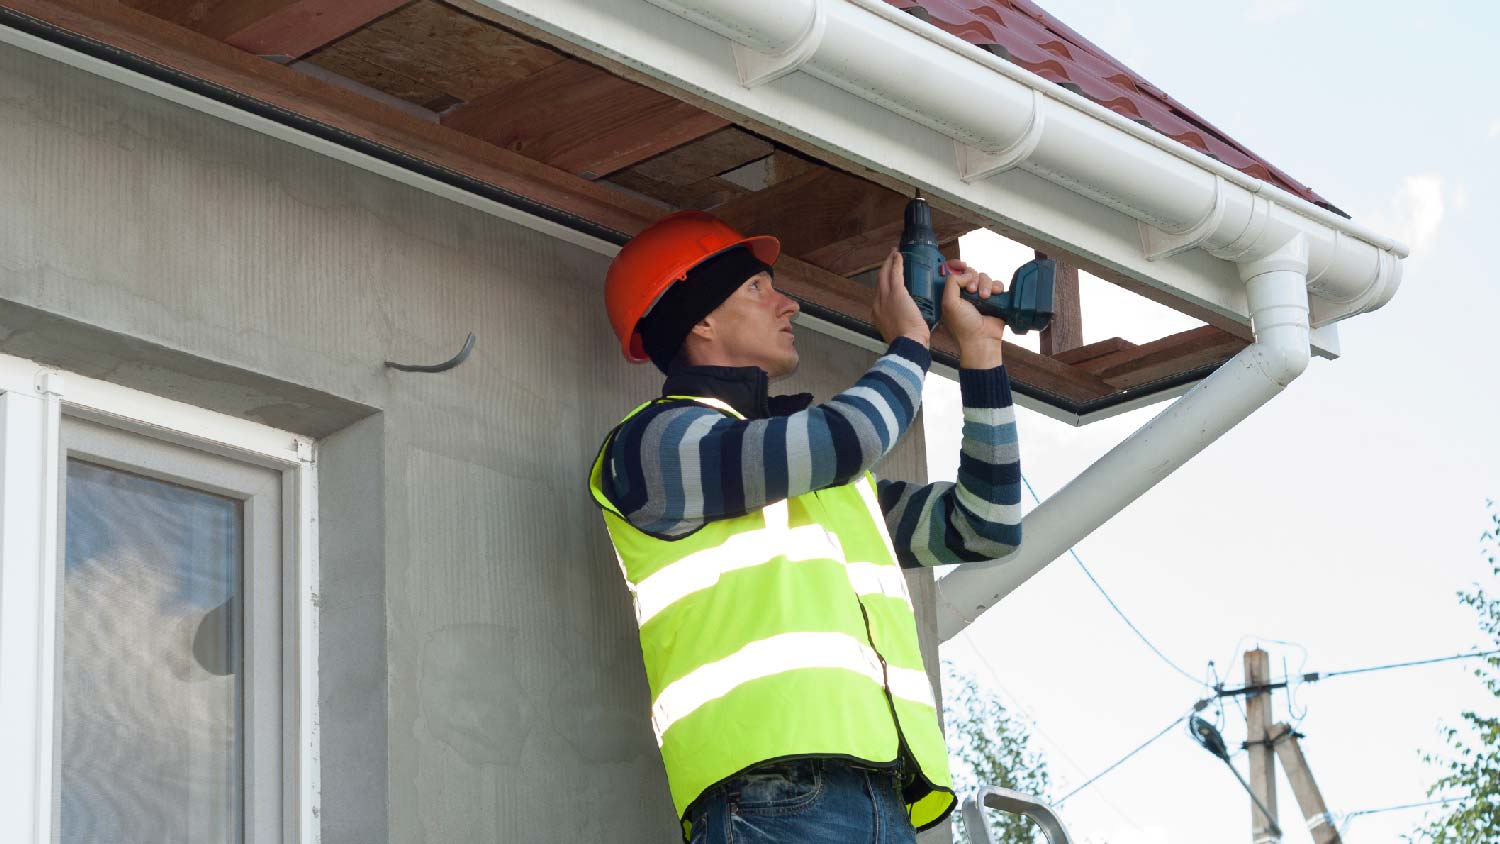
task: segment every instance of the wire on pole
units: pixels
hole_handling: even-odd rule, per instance
[[[1202,679],[1187,671],[1165,655],[1131,620],[1109,594],[1073,548],[1069,548],[1068,553],[1117,615],[1141,641],[1161,660],[1176,672],[1199,686],[1209,686]],[[1039,505],[1041,501],[1027,477],[1022,474],[1022,482],[1035,503]]]
[[[1303,675],[1302,680],[1309,682],[1314,682],[1332,677],[1374,672],[1401,668],[1421,666],[1451,661],[1500,655],[1500,649],[1487,651],[1480,651],[1427,659],[1327,672],[1315,672]]]
[[[1100,772],[1056,801],[1054,805],[1058,806],[1106,775],[1159,739],[1187,718],[1190,713],[1184,713],[1128,753]]]

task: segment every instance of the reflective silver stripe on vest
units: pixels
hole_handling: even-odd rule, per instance
[[[879,657],[871,647],[855,638],[842,633],[822,632],[799,632],[781,634],[748,644],[730,656],[701,666],[665,687],[653,702],[653,726],[659,747],[672,726],[704,705],[726,696],[745,683],[795,670],[815,668],[850,670],[888,688],[893,696],[936,709],[935,697],[925,671],[888,666],[883,674]]]
[[[725,573],[763,565],[781,556],[793,562],[826,559],[843,562],[844,554],[838,538],[816,524],[788,528],[788,503],[784,499],[761,508],[767,527],[730,536],[719,546],[690,553],[651,574],[633,588],[638,624],[642,626],[661,612],[688,596],[715,586]],[[861,596],[879,594],[899,599],[911,604],[904,577],[898,566],[859,562],[844,564],[852,589]]]
[[[900,568],[894,565],[886,565],[864,562],[852,562],[845,565],[846,573],[855,592],[862,597],[872,595],[882,595],[904,601],[910,607],[911,601],[908,593],[905,578]]]

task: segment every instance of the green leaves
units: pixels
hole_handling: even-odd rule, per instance
[[[982,688],[974,678],[958,670],[952,663],[945,660],[943,664],[944,722],[955,788],[960,795],[980,785],[995,785],[1043,797],[1047,796],[1050,780],[1045,757],[1030,747],[1030,735],[1025,725],[1005,708],[994,694]],[[1027,818],[989,811],[987,815],[993,840],[998,844],[1030,844],[1039,839],[1039,829]],[[955,844],[970,844],[960,822],[954,821]]]
[[[1406,837],[1408,841],[1438,844],[1465,844],[1500,841],[1500,718],[1465,710],[1459,716],[1461,726],[1444,725],[1441,734],[1449,749],[1445,754],[1423,753],[1423,760],[1444,772],[1429,789],[1429,796],[1457,796],[1459,800],[1444,807],[1443,815]],[[1459,602],[1476,612],[1479,629],[1500,648],[1500,599],[1490,597],[1482,584],[1476,584],[1473,590],[1459,593]],[[1480,539],[1483,556],[1494,578],[1500,582],[1500,516],[1494,501],[1488,501],[1489,523]],[[1475,673],[1493,695],[1500,699],[1500,656],[1491,656]]]

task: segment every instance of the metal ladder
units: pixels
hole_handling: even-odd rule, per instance
[[[1042,829],[1049,844],[1071,844],[1072,840],[1054,809],[1038,797],[996,786],[986,786],[977,789],[966,796],[962,803],[961,816],[971,844],[994,844],[984,817],[984,807],[1028,817]]]

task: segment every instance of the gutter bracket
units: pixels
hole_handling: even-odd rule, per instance
[[[1188,228],[1179,232],[1166,232],[1146,222],[1138,222],[1145,256],[1149,262],[1171,257],[1197,247],[1207,241],[1222,224],[1227,203],[1226,180],[1221,176],[1215,175],[1213,201],[1210,211],[1200,220]]]
[[[740,83],[747,88],[753,88],[776,80],[796,70],[809,61],[820,48],[827,25],[828,14],[826,6],[827,0],[813,0],[813,15],[807,29],[790,45],[782,51],[772,54],[761,53],[746,46],[738,41],[732,41],[732,48]]]
[[[1026,128],[1018,139],[998,153],[989,153],[959,141],[954,142],[959,178],[967,184],[985,179],[1018,166],[1032,154],[1040,143],[1045,123],[1043,106],[1044,100],[1041,91],[1032,90],[1032,101],[1030,117]]]

